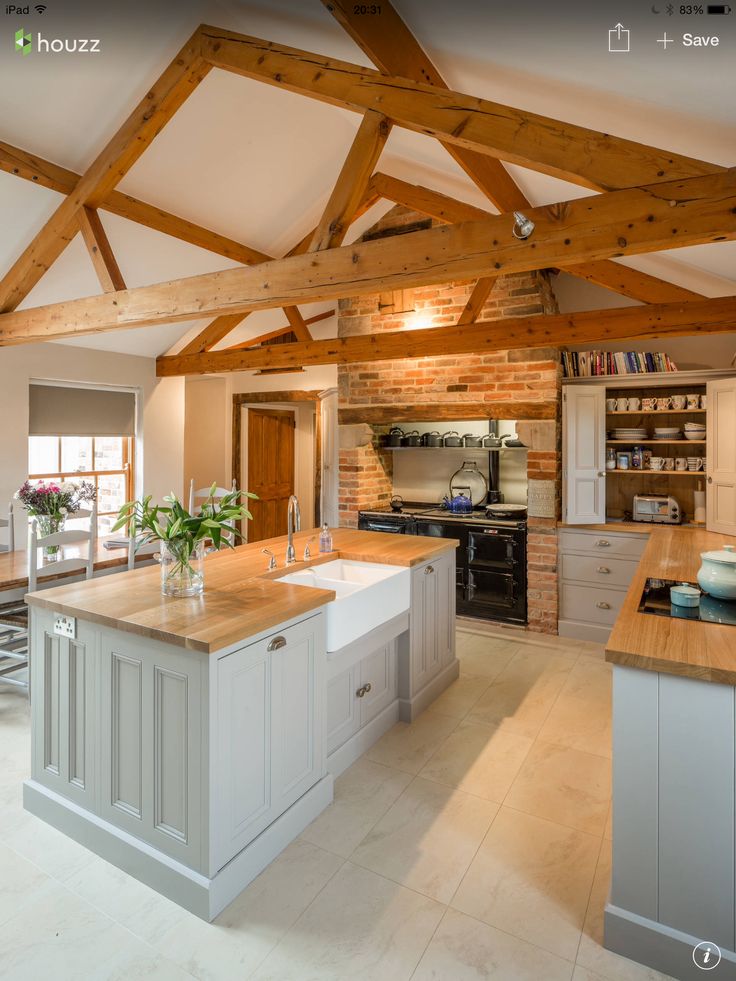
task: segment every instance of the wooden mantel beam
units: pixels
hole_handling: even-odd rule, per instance
[[[157,361],[157,376],[164,376],[301,367],[311,365],[344,364],[471,353],[481,354],[499,350],[598,343],[628,338],[653,337],[730,332],[736,328],[736,296],[679,303],[608,309],[560,315],[516,317],[465,325],[349,336],[302,343],[285,344],[264,349],[210,352],[202,355],[160,357]]]
[[[520,241],[511,236],[511,216],[503,215],[479,222],[443,226],[407,235],[276,260],[259,266],[240,268],[0,315],[0,346],[115,329],[287,306],[301,301],[310,302],[533,269],[555,267],[584,259],[593,260],[736,238],[736,168],[723,173],[593,196],[528,211],[537,228],[528,240]]]
[[[212,65],[357,112],[378,111],[401,126],[453,144],[599,190],[610,190],[721,172],[722,167],[511,107],[407,79],[386,75],[374,70],[203,24],[201,29],[203,57]]]

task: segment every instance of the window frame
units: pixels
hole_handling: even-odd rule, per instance
[[[29,473],[27,478],[31,481],[42,480],[55,480],[60,482],[66,480],[85,480],[94,484],[97,493],[99,489],[99,478],[107,476],[123,476],[125,480],[125,501],[133,500],[134,493],[135,436],[118,436],[113,438],[122,439],[122,468],[109,470],[67,471],[60,470],[44,473]],[[56,457],[58,468],[61,464],[62,454],[62,441],[65,437],[60,435],[52,438],[57,440]],[[95,455],[95,436],[82,436],[92,440],[91,453],[91,460],[94,467]],[[98,532],[99,530],[99,519],[103,517],[116,516],[117,512],[98,512]],[[34,437],[29,436],[29,441]],[[100,438],[111,438],[108,436]]]

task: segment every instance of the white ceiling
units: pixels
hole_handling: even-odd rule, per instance
[[[734,105],[736,18],[715,18],[722,41],[717,49],[663,52],[655,41],[664,28],[677,36],[685,22],[652,15],[647,4],[618,2],[615,15],[632,31],[632,54],[608,55],[606,48],[610,18],[600,5],[517,0],[514,4],[396,0],[396,6],[453,88],[725,165],[736,164],[736,113]],[[358,124],[358,115],[224,72],[212,71],[124,179],[119,189],[274,255],[282,254],[317,222]],[[100,36],[103,54],[0,59],[0,139],[80,172],[88,165],[199,22],[210,23],[363,64],[370,63],[317,0],[212,0],[180,0],[176,5],[139,0],[102,6],[84,1],[24,19],[45,36]],[[232,267],[228,260],[104,212],[102,218],[127,283],[130,287]],[[380,170],[493,209],[435,140],[395,128],[380,159]],[[630,265],[711,296],[736,292],[736,244],[724,243],[623,260]],[[0,273],[6,270],[62,199],[55,193],[0,172]],[[78,236],[24,302],[31,306],[100,292],[84,247]],[[202,327],[202,322],[137,329],[60,342],[152,356],[176,347]],[[508,168],[533,203],[539,205],[586,195],[583,188],[512,165]],[[284,322],[279,310],[254,314],[224,343],[230,344]],[[569,282],[559,293],[568,309],[596,304],[606,291],[576,290]],[[353,239],[388,207],[382,204],[353,226]],[[315,329],[316,335],[334,333],[334,324],[326,320]],[[331,304],[303,308],[306,316]],[[714,25],[702,17],[697,27]]]

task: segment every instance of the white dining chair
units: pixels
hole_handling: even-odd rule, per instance
[[[156,553],[160,550],[160,543],[156,542],[151,542],[144,544],[140,544],[140,537],[136,536],[130,536],[128,540],[128,546],[127,567],[128,571],[135,569],[136,559],[148,558],[152,559]]]
[[[193,477],[190,482],[189,501],[189,505],[188,509],[190,514],[193,514],[197,500],[205,500],[212,496],[214,500],[218,500],[227,495],[237,491],[236,481],[234,479],[230,489],[217,486],[211,495],[211,487],[196,489]]]
[[[0,552],[12,552],[15,550],[14,527],[13,502],[11,501],[8,507],[8,518],[0,518],[0,528],[8,528],[6,544],[0,543]]]
[[[36,519],[32,521],[28,561],[28,570],[29,592],[35,591],[40,580],[78,571],[84,572],[86,579],[92,579],[97,539],[97,509],[95,504],[91,510],[80,510],[74,514],[74,520],[89,517],[89,529],[70,529],[40,537],[38,533],[38,524]],[[51,546],[60,546],[62,556],[56,561],[38,564],[38,550]],[[65,558],[64,549],[70,546],[83,545],[87,543],[87,555],[81,554]]]

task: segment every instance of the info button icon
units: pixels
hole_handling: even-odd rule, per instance
[[[696,966],[704,971],[709,971],[713,970],[719,965],[722,956],[719,948],[714,942],[704,941],[695,946],[693,950],[693,960]]]

